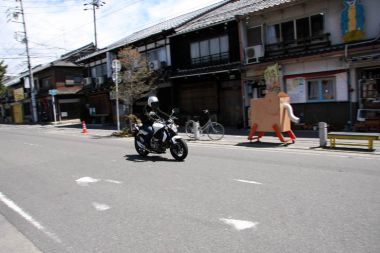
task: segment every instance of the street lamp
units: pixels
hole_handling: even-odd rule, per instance
[[[96,9],[98,9],[106,3],[98,0],[93,0],[92,2],[86,3],[85,2],[84,6],[92,5],[93,15],[94,28],[95,48],[97,51],[97,36],[96,19]],[[85,8],[84,10],[90,10]]]

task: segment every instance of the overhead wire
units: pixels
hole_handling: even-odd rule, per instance
[[[74,0],[70,1],[66,0],[66,1],[59,3],[51,3],[50,6],[28,6],[24,9],[27,10],[26,14],[31,15],[36,15],[39,10],[46,9],[43,13],[52,14],[56,12],[56,11],[53,12],[48,9],[53,8],[58,6],[67,7],[71,10],[75,10],[71,7],[79,6],[77,7],[84,7],[81,5],[87,1],[78,1]],[[111,15],[121,11],[133,5],[144,1],[142,0],[132,0],[128,1],[118,1],[109,8],[105,9],[100,8],[103,12],[101,10],[96,20],[102,20],[107,17]],[[63,50],[66,52],[71,51],[63,47],[47,45],[44,40],[41,42],[31,41],[32,45],[35,46],[31,48],[32,52],[55,49],[58,50]],[[178,13],[177,11],[174,15],[172,11],[175,8],[173,7],[165,13],[171,13],[171,17],[167,17],[153,20],[135,28],[135,30],[139,30],[140,28],[144,28],[172,18]],[[59,33],[51,34],[48,38],[60,36],[67,34],[71,34],[70,32],[75,31],[93,23],[94,22],[90,21],[69,29],[65,30]],[[33,3],[46,3],[46,1],[27,0],[23,0],[24,3],[29,3],[29,5]],[[2,0],[3,4],[4,2],[9,3],[15,0],[6,1]],[[111,30],[121,29],[118,26]],[[187,13],[193,10],[187,10],[186,13]],[[211,2],[215,3],[215,1],[204,1]],[[34,25],[33,30],[37,28]],[[37,29],[43,31],[40,27]],[[181,14],[183,14],[183,10]]]

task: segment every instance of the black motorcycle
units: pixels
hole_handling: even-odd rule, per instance
[[[178,127],[174,121],[177,118],[172,115],[176,112],[173,110],[167,121],[163,119],[153,112],[150,113],[150,117],[154,118],[153,129],[153,135],[149,141],[149,147],[146,146],[144,141],[149,133],[142,129],[142,125],[134,124],[133,127],[133,131],[135,138],[135,149],[139,155],[145,157],[150,153],[154,153],[161,154],[165,153],[167,149],[170,149],[171,155],[178,161],[183,161],[187,157],[188,153],[188,147],[185,141],[178,134]]]

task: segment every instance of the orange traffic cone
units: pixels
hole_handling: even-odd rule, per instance
[[[82,132],[83,134],[87,134],[88,132],[88,130],[87,130],[85,121],[82,121]]]

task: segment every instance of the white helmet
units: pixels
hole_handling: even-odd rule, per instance
[[[158,105],[159,101],[157,97],[155,96],[150,96],[148,99],[148,106],[152,108],[158,108]]]

